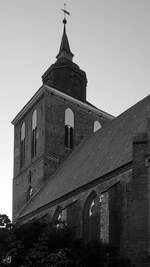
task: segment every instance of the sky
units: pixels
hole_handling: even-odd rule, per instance
[[[87,91],[87,98],[90,102],[106,112],[116,116],[124,111],[149,94],[150,88],[150,0],[144,0],[66,0],[67,8],[70,13],[67,25],[67,33],[71,49],[74,54],[74,61],[86,72],[88,80]],[[0,0],[0,110],[1,118],[0,129],[1,133],[0,140],[0,214],[5,213],[11,218],[12,210],[12,190],[13,168],[13,127],[10,123],[20,110],[39,88],[42,84],[41,76],[51,64],[55,62],[57,53],[58,53],[62,35],[63,27],[62,23],[63,15],[61,9],[65,1],[57,0]]]

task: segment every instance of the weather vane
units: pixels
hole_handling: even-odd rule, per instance
[[[66,3],[64,3],[64,9],[60,9],[64,12],[64,16],[63,23],[66,24],[67,23],[66,16],[66,14],[69,15],[71,14],[66,10]]]

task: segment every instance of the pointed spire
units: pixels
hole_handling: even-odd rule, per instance
[[[65,17],[64,16],[63,23],[64,25],[63,34],[60,47],[58,55],[56,57],[57,59],[62,58],[66,58],[70,60],[71,62],[73,57],[74,56],[70,49],[70,47],[68,39],[66,32],[66,25],[67,21]]]

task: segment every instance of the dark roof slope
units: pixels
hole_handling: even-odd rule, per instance
[[[132,159],[132,139],[134,134],[146,131],[146,114],[147,108],[150,104],[150,95],[145,98],[126,111],[116,118],[112,120],[109,124],[95,133],[89,138],[83,141],[64,163],[60,167],[54,175],[50,179],[47,183],[31,201],[24,209],[20,215],[21,217],[54,200],[102,176],[131,161]]]
[[[69,56],[70,54],[70,57],[71,61],[73,56],[74,56],[70,49],[70,47],[68,39],[66,32],[66,27],[64,23],[64,27],[63,34],[60,47],[58,55],[55,57],[58,59],[60,57],[61,53],[65,51]]]

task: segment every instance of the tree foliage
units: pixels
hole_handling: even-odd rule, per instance
[[[10,248],[10,245],[12,241],[12,235],[10,234],[12,225],[10,220],[7,215],[3,214],[0,214],[0,259],[1,259],[5,256],[7,252]]]
[[[130,262],[126,259],[120,259],[118,255],[117,250],[108,246],[104,245],[97,241],[93,241],[86,245],[85,245],[83,240],[75,240],[73,231],[65,226],[60,228],[58,228],[53,224],[36,221],[20,225],[12,225],[9,219],[6,215],[0,215],[0,266],[21,267],[32,267],[30,266],[39,267],[94,267],[98,266],[105,267],[127,267],[125,266],[131,267]],[[7,259],[11,259],[11,262],[7,261]]]
[[[8,216],[4,214],[0,214],[0,229],[3,228],[10,229],[12,225],[10,220]]]

